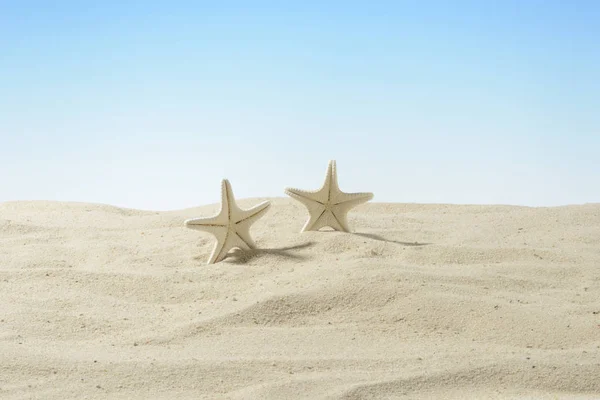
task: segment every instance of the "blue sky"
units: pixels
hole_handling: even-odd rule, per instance
[[[337,159],[341,190],[375,192],[374,201],[524,205],[539,206],[600,202],[600,1],[391,1],[387,2],[317,1],[290,2],[20,1],[0,1],[0,200],[52,200],[94,202],[141,209],[170,210],[218,202],[221,178],[229,178],[237,198],[283,196],[284,187],[319,188],[329,159]]]

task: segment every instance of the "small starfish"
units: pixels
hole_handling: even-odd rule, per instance
[[[268,200],[248,210],[243,210],[238,207],[234,198],[230,182],[224,178],[221,187],[222,196],[221,203],[221,209],[217,215],[212,217],[189,219],[184,222],[185,226],[189,228],[211,233],[216,237],[217,241],[207,264],[215,263],[223,260],[226,256],[229,250],[236,247],[244,250],[255,249],[256,246],[250,235],[249,230],[250,226],[266,213],[271,204]]]
[[[302,203],[307,207],[310,217],[302,229],[302,232],[311,230],[316,231],[323,227],[327,226],[339,231],[349,232],[347,221],[347,214],[349,210],[372,199],[373,193],[345,193],[341,191],[338,185],[336,166],[336,162],[333,160],[329,162],[325,181],[323,185],[318,191],[307,191],[291,188],[286,188],[285,193]]]

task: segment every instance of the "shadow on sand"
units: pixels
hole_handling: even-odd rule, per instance
[[[414,247],[430,245],[433,243],[406,242],[387,239],[379,235],[374,234],[362,233],[356,233],[356,232],[352,234],[359,236],[364,237],[375,240],[380,241],[391,243],[399,244],[405,246],[410,246]]]
[[[304,249],[312,246],[316,243],[312,242],[309,242],[298,245],[286,247],[270,249],[260,249],[244,250],[237,248],[233,249],[225,258],[236,264],[244,264],[256,257],[263,254],[268,254],[280,257],[299,260],[304,260],[309,257],[291,252],[291,251]]]

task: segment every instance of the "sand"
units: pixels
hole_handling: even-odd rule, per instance
[[[215,240],[208,234],[184,228],[183,220],[217,212],[218,205],[172,212],[147,212],[93,204],[46,202],[9,202],[0,204],[0,399],[410,399],[600,399],[600,204],[544,208],[370,203],[356,208],[348,215],[353,234],[334,232],[299,232],[307,216],[305,208],[289,199],[277,198],[269,212],[250,230],[262,250],[246,253],[235,251],[221,264],[205,265]],[[239,204],[246,208],[264,199],[244,199]]]

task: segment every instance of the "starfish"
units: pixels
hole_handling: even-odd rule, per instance
[[[341,191],[338,185],[336,166],[336,162],[332,159],[329,163],[324,184],[319,190],[313,191],[307,191],[291,188],[286,188],[285,193],[297,200],[306,206],[310,215],[308,220],[302,229],[302,232],[312,230],[316,231],[323,227],[327,226],[339,231],[349,232],[347,221],[347,214],[349,210],[372,199],[373,193],[345,193]]]
[[[234,198],[230,182],[226,179],[223,179],[221,187],[221,209],[218,214],[212,217],[189,219],[184,222],[185,226],[189,228],[211,233],[216,237],[217,241],[208,262],[210,264],[222,261],[226,256],[229,250],[236,247],[244,250],[255,249],[256,246],[250,235],[249,230],[250,226],[266,213],[271,204],[268,200],[247,210],[243,210],[238,207]]]

